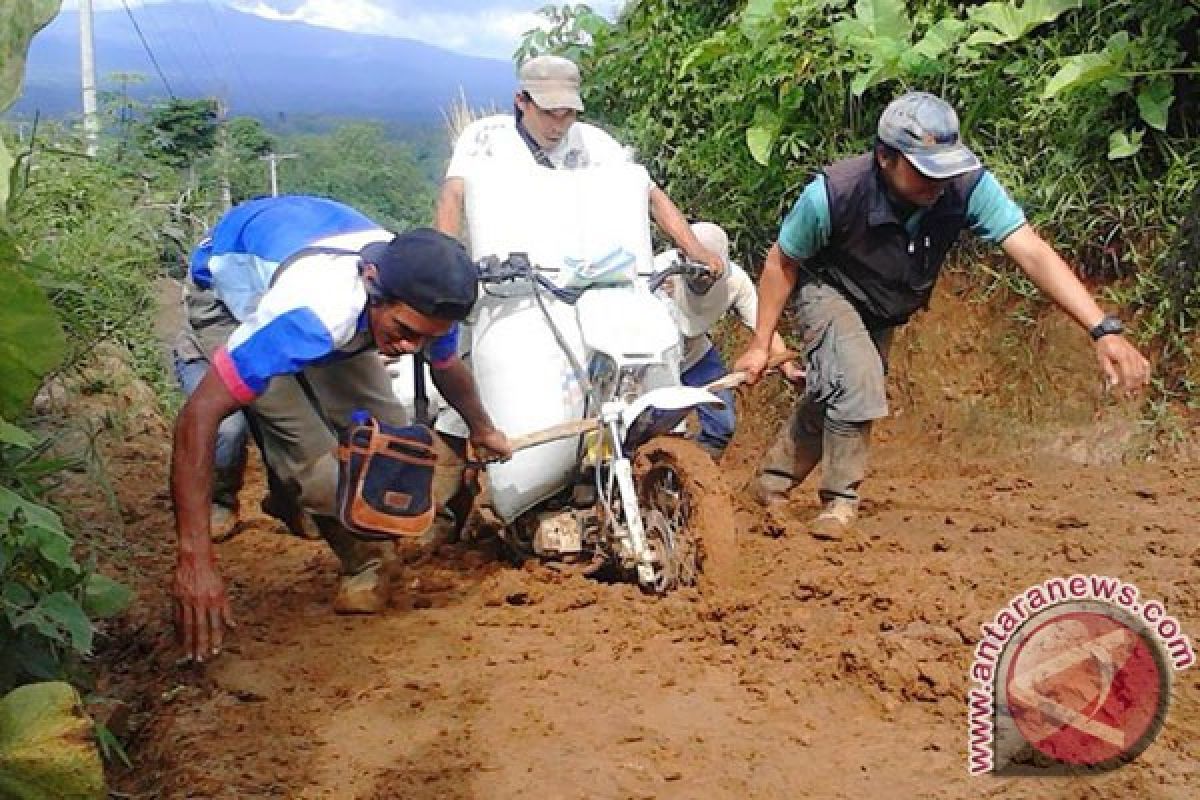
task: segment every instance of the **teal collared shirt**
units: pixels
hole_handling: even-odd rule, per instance
[[[806,187],[784,220],[777,241],[785,254],[795,260],[804,260],[816,254],[829,243],[831,232],[830,209],[824,175],[818,175]],[[990,171],[985,171],[971,193],[968,204],[968,222],[973,232],[985,241],[998,244],[1026,223],[1025,215],[1018,205],[1012,200]],[[910,235],[917,230],[925,209],[918,209],[903,222]]]

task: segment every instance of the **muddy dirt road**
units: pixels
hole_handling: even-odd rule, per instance
[[[843,542],[816,541],[802,531],[817,502],[810,485],[797,492],[787,513],[769,520],[739,491],[722,513],[743,532],[735,588],[717,597],[686,590],[661,599],[541,568],[511,568],[488,544],[407,555],[388,614],[347,619],[330,613],[335,561],[322,545],[289,537],[270,519],[247,512],[242,533],[218,548],[240,626],[223,655],[203,668],[179,666],[169,624],[172,529],[166,482],[167,426],[144,412],[145,397],[91,398],[97,419],[133,412],[106,445],[107,477],[122,519],[106,528],[103,496],[74,498],[113,569],[138,588],[138,603],[103,645],[99,691],[128,703],[112,724],[129,741],[135,767],[112,774],[121,798],[712,798],[1194,798],[1200,796],[1200,668],[1177,673],[1169,716],[1159,738],[1134,764],[1098,778],[970,778],[966,750],[968,671],[980,629],[1014,594],[1044,579],[1087,572],[1118,576],[1163,602],[1193,638],[1200,637],[1200,459],[1121,464],[1121,424],[1095,414],[1094,398],[1056,386],[1064,399],[1048,412],[1074,426],[1023,438],[1003,415],[986,424],[970,397],[1004,395],[993,356],[968,350],[988,340],[935,313],[921,323],[922,337],[901,342],[895,371],[896,414],[879,428],[860,531]],[[751,395],[724,467],[731,486],[744,486],[780,412],[778,398],[765,388]],[[1066,369],[1088,369],[1088,354],[1072,339],[1073,356],[1046,359]],[[243,504],[256,509],[253,486]]]

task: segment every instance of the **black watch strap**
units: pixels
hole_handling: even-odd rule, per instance
[[[1089,334],[1092,340],[1096,341],[1107,335],[1120,334],[1124,332],[1124,327],[1121,321],[1116,316],[1110,315],[1105,315],[1102,320],[1089,330]]]

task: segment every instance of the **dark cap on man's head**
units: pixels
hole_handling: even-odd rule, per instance
[[[945,179],[969,172],[980,167],[980,160],[961,142],[958,116],[952,107],[939,97],[925,92],[909,92],[893,100],[882,113],[878,123],[877,136],[881,142],[901,152],[918,171],[930,178]]]
[[[397,235],[388,242],[373,243],[363,248],[360,255],[363,262],[375,265],[377,272],[376,284],[367,288],[373,299],[402,302],[424,315],[441,319],[462,320],[468,315],[476,300],[478,291],[478,270],[459,241],[431,228],[420,228]]]

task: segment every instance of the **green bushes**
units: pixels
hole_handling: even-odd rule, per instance
[[[0,614],[0,640],[6,644],[0,651],[0,694],[29,680],[57,678],[70,673],[80,657],[90,653],[93,639],[92,619],[111,616],[123,610],[132,596],[127,588],[94,571],[93,565],[81,565],[72,554],[72,542],[57,514],[38,502],[48,480],[65,464],[45,457],[42,445],[26,433],[0,418]]]
[[[11,235],[18,245],[25,273],[44,288],[58,312],[67,335],[66,366],[72,367],[101,341],[116,341],[134,353],[138,376],[161,388],[165,380],[161,348],[154,331],[155,313],[154,280],[163,273],[161,231],[175,214],[180,192],[168,174],[149,171],[133,173],[106,162],[62,154],[56,150],[70,150],[74,141],[67,139],[60,146],[52,131],[40,136],[25,182],[18,188],[17,201],[9,219]]]
[[[691,216],[718,220],[730,231],[743,262],[757,264],[800,189],[822,165],[869,148],[878,114],[893,96],[909,88],[944,95],[960,112],[967,140],[1023,206],[1031,219],[1091,281],[1120,279],[1111,299],[1138,312],[1137,334],[1145,343],[1178,340],[1159,354],[1176,364],[1167,374],[1186,375],[1195,355],[1178,344],[1180,310],[1160,308],[1162,298],[1180,296],[1181,269],[1164,269],[1178,226],[1187,217],[1200,166],[1197,122],[1196,4],[1184,0],[1031,0],[966,4],[941,0],[751,0],[742,3],[639,0],[628,6],[615,25],[598,30],[583,59],[587,110],[610,123]],[[969,269],[982,289],[1009,288],[1026,295],[1028,286],[1013,269]],[[1176,380],[1162,388],[1179,393],[1187,388]]]

